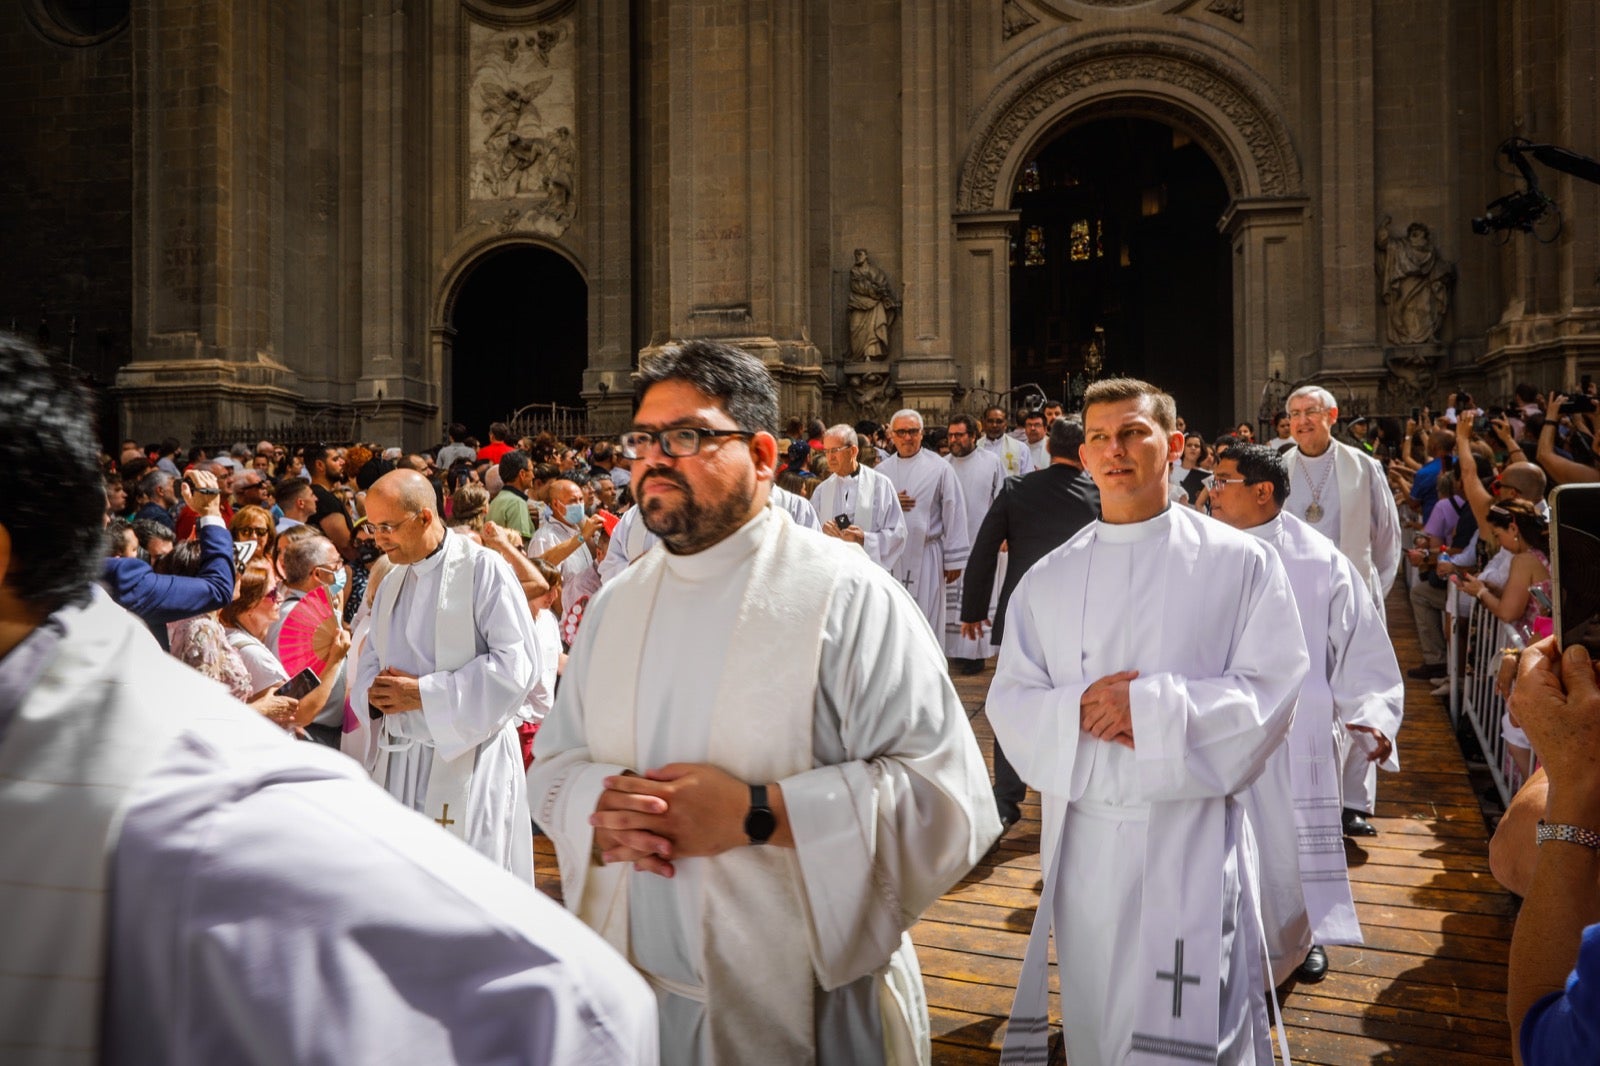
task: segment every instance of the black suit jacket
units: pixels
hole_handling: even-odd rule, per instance
[[[1043,470],[1008,478],[987,513],[972,544],[964,576],[961,622],[976,622],[986,619],[1001,543],[1008,543],[1007,575],[1000,591],[992,638],[996,644],[1001,640],[1005,615],[1011,593],[1028,569],[1100,515],[1099,493],[1090,476],[1071,466],[1055,462]]]

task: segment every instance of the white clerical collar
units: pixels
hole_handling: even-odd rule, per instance
[[[1175,508],[1169,504],[1166,510],[1149,519],[1134,523],[1109,523],[1099,519],[1096,524],[1096,538],[1107,543],[1130,544],[1168,535],[1175,520]]]
[[[1333,459],[1335,450],[1335,442],[1330,442],[1329,446],[1319,456],[1310,456],[1301,449],[1299,451],[1301,458],[1303,462],[1315,465],[1320,465]]]
[[[725,578],[728,573],[756,551],[763,539],[770,508],[761,508],[756,515],[738,529],[720,541],[696,553],[683,555],[666,552],[665,564],[674,576],[693,582]]]
[[[1282,517],[1282,510],[1271,519],[1245,531],[1261,540],[1275,540],[1284,529],[1284,523]]]
[[[441,565],[447,550],[448,541],[453,536],[459,535],[450,532],[447,527],[444,537],[437,548],[423,559],[410,564],[411,572],[419,576],[424,575]]]

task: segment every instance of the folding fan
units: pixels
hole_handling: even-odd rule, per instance
[[[281,626],[278,641],[278,654],[285,671],[292,677],[308,666],[321,677],[325,672],[340,624],[325,588],[319,587],[306,595],[292,608]]]

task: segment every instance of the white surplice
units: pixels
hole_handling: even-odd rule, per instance
[[[848,1065],[928,1060],[926,1005],[906,928],[979,858],[999,832],[982,760],[932,634],[914,621],[916,606],[866,555],[768,512],[696,555],[652,555],[659,565],[632,569],[597,595],[579,635],[554,709],[539,732],[528,784],[535,817],[557,846],[565,898],[575,910],[611,898],[598,917],[658,990],[664,1063],[803,1061]],[[796,849],[740,848],[715,857],[677,860],[673,879],[591,864],[591,815],[605,775],[707,758],[721,748],[730,772],[749,780],[735,763],[785,761],[800,769],[779,780]],[[617,631],[640,635],[633,708],[600,706],[594,694],[616,689]],[[768,750],[729,751],[716,723],[755,712]],[[791,673],[815,686],[788,686],[765,703],[729,699]],[[749,913],[767,913],[776,904],[788,917],[774,927],[748,929]],[[823,602],[795,602],[794,585],[821,583]],[[771,706],[799,697],[799,728]],[[759,1048],[761,1057],[727,1058],[729,1047]],[[776,627],[792,634],[788,641],[767,639],[759,632]],[[620,713],[633,729],[597,728]],[[642,615],[612,616],[640,599]],[[742,888],[732,903],[725,894],[729,876]],[[789,752],[782,741],[794,735],[802,750]]]
[[[961,487],[953,469],[937,453],[923,448],[908,459],[895,455],[879,464],[878,471],[888,478],[897,492],[905,491],[916,501],[911,510],[903,512],[907,531],[905,549],[890,573],[912,593],[934,633],[943,636],[947,609],[945,571],[964,569],[971,548],[967,524],[967,509]]]
[[[612,535],[605,559],[598,564],[598,572],[602,583],[612,580],[645,552],[660,542],[660,538],[648,530],[643,521],[638,506],[633,506],[622,514]],[[795,523],[807,528],[820,530],[821,524],[808,499],[774,485],[770,488],[769,505],[788,513]]]
[[[1006,474],[1002,462],[990,452],[975,449],[964,457],[949,456],[947,460],[961,486],[966,508],[968,543],[969,550],[990,507],[1004,485]],[[964,581],[957,581],[945,585],[947,610],[943,634],[945,651],[948,656],[960,659],[986,659],[994,654],[994,647],[987,634],[976,639],[962,637],[960,624]],[[990,599],[991,617],[998,590],[1004,579],[1003,565],[997,572],[993,587],[986,592]]]
[[[519,714],[539,673],[537,644],[526,598],[508,565],[494,553],[449,532],[440,550],[416,563],[397,567],[386,577],[376,597],[369,636],[363,641],[352,691],[352,706],[358,715],[367,713],[367,693],[381,669],[392,668],[418,676],[423,708],[381,717],[374,779],[401,802],[432,817],[489,858],[526,880],[532,881],[532,845],[519,740],[516,731]],[[471,576],[471,602],[457,618],[441,619],[438,607],[446,557],[463,548]],[[455,670],[437,667],[439,624],[470,628],[475,654]],[[453,805],[447,812],[428,802],[440,759],[463,771],[464,810]]]
[[[1007,476],[1016,476],[1030,472],[1035,468],[1028,446],[1025,442],[1005,432],[998,439],[992,440],[985,436],[980,436],[977,442],[978,450],[986,452],[1001,460]]]
[[[859,464],[854,475],[847,477],[832,475],[817,485],[810,500],[814,514],[822,521],[832,521],[841,515],[849,516],[852,523],[863,531],[864,541],[862,546],[871,560],[892,573],[902,557],[906,542],[907,526],[896,496],[896,489],[886,476],[872,468]]]
[[[0,1062],[24,1064],[387,1062],[648,1064],[656,1061],[653,998],[621,958],[534,888],[516,881],[373,786],[354,762],[315,744],[301,744],[159,649],[140,622],[97,593],[87,609],[66,608],[0,661],[0,816],[0,870],[28,869],[29,877],[0,882]]]
[[[1394,741],[1403,713],[1403,681],[1391,643],[1360,574],[1332,541],[1292,515],[1282,514],[1246,531],[1274,547],[1283,563],[1295,596],[1307,649],[1318,649],[1298,697],[1289,743],[1279,750],[1244,798],[1261,852],[1262,909],[1275,986],[1288,978],[1314,944],[1361,944],[1362,936],[1349,883],[1340,818],[1341,798],[1339,737],[1352,725],[1372,727]],[[1383,767],[1398,770],[1396,747]]]
[[[1266,966],[1260,935],[1252,833],[1237,796],[1257,777],[1289,731],[1293,702],[1308,665],[1293,598],[1281,562],[1259,541],[1187,508],[1173,507],[1136,525],[1094,522],[1024,575],[1009,603],[999,661],[985,711],[1022,779],[1042,792],[1045,889],[1013,1011],[1008,1049],[1044,1035],[1044,934],[1055,924],[1067,1053],[1074,1066],[1160,1061],[1163,1047],[1225,1063],[1272,1062],[1262,987]],[[1125,669],[1141,672],[1129,686],[1134,750],[1095,738],[1079,729],[1081,697],[1092,682]]]

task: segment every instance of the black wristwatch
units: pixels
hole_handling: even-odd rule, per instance
[[[744,830],[751,845],[765,845],[777,828],[776,818],[767,800],[767,787],[763,785],[750,785],[751,805],[744,821]]]

